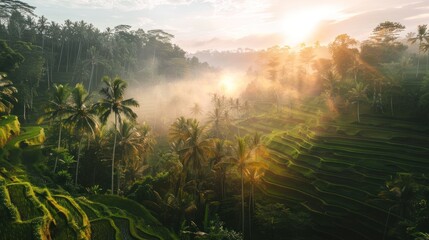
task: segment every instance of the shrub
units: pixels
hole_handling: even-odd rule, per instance
[[[60,170],[62,171],[58,171],[56,176],[55,178],[58,184],[62,185],[66,185],[68,183],[72,181],[72,179],[71,175],[68,171],[64,170]]]

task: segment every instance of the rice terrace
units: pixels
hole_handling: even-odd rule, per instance
[[[271,239],[322,240],[424,240],[429,238],[429,20],[427,2],[353,0],[349,1],[229,1],[207,0],[172,1],[118,0],[110,1],[0,0],[0,240],[67,239],[231,240]]]

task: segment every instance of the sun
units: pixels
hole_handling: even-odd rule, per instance
[[[332,7],[326,7],[322,8],[301,10],[292,13],[288,13],[282,22],[282,26],[285,38],[286,44],[293,46],[306,41],[316,29],[321,22],[325,20],[330,20],[334,19],[335,14],[337,11],[337,9]]]
[[[224,76],[220,82],[220,87],[223,93],[229,93],[227,94],[234,92],[234,91],[236,87],[235,80],[230,76]]]

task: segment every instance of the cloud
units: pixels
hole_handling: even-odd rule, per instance
[[[82,8],[105,9],[117,9],[125,11],[130,11],[146,9],[152,9],[158,6],[163,5],[185,5],[194,2],[194,0],[77,0],[69,1],[47,0],[34,0],[39,4],[45,6],[61,6],[71,8]]]
[[[37,6],[36,13],[41,13],[51,19],[61,22],[67,17],[76,20],[84,19],[100,28],[111,27],[120,24],[127,24],[137,28],[150,29],[159,28],[176,35],[174,42],[188,51],[207,49],[222,49],[251,48],[260,49],[284,43],[287,30],[285,30],[285,20],[291,15],[308,12],[319,11],[324,8],[331,8],[335,10],[330,16],[324,17],[313,35],[307,42],[311,43],[318,39],[322,44],[331,41],[339,34],[347,33],[353,37],[362,40],[369,36],[374,27],[385,21],[397,21],[402,23],[407,27],[406,31],[415,31],[417,25],[426,23],[429,18],[428,7],[428,1],[416,0],[352,0],[348,1],[332,0],[301,0],[297,1],[271,0],[260,1],[252,0],[28,0],[29,4]],[[294,25],[300,26],[300,21],[293,21]]]
[[[403,19],[406,20],[412,20],[421,19],[425,19],[429,18],[429,13],[423,13],[425,14],[421,14],[405,18]]]
[[[397,8],[398,8],[398,9],[410,6],[416,5],[422,3],[422,1],[416,1],[418,2],[403,3],[396,6],[394,7]]]
[[[270,5],[270,1],[264,1],[244,0],[202,0],[202,2],[206,2],[211,4],[213,6],[215,15],[220,16],[231,16],[230,13],[236,14],[243,15],[259,13],[263,13]]]

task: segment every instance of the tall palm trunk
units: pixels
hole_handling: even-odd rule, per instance
[[[53,77],[53,73],[55,60],[54,55],[54,42],[52,38],[51,49],[51,66],[50,70],[49,74],[50,72],[50,78],[52,82]]]
[[[23,107],[23,118],[25,122],[26,120],[26,104],[24,100]]]
[[[91,85],[93,77],[94,69],[95,65],[93,62],[92,64],[90,78],[88,86],[88,91],[90,94],[91,90]]]
[[[30,108],[32,111],[33,107],[33,101],[34,99],[33,88],[31,85],[30,90]]]
[[[394,114],[393,101],[393,96],[390,96],[390,100],[391,110],[391,115],[393,118]]]
[[[121,173],[120,158],[118,161],[117,176],[117,195],[120,195],[120,183]]]
[[[114,194],[114,172],[115,154],[116,147],[117,135],[117,114],[115,113],[114,135],[114,141],[112,157],[112,161],[111,178],[111,193]]]
[[[57,149],[59,150],[61,146],[61,141],[62,127],[62,123],[60,118],[59,133],[58,144]],[[53,172],[55,173],[56,171],[58,160],[58,156],[56,156],[54,168]]]
[[[75,178],[75,186],[77,186],[78,173],[80,160],[80,156],[81,146],[83,139],[82,137],[80,141],[79,140],[78,150],[77,161],[76,165]]]
[[[45,41],[45,37],[43,33],[42,34],[42,56],[44,53],[44,49]]]
[[[420,41],[418,53],[418,60],[417,65],[416,76],[417,78],[419,73],[420,59],[420,49],[421,41]]]
[[[64,44],[64,40],[61,44],[61,49],[59,58],[57,72],[61,71],[60,70],[60,67],[62,59]]]
[[[74,81],[75,75],[77,70],[77,66],[80,59],[81,49],[81,38],[79,41],[78,49],[75,62],[73,73],[73,77],[72,81]]]
[[[428,71],[429,59],[429,52],[426,57],[426,71]]]
[[[68,74],[69,70],[69,60],[70,56],[69,58],[70,52],[70,43],[68,40],[67,49],[67,55],[66,59],[67,57],[66,64],[66,71]]]
[[[225,181],[226,175],[223,171],[221,178],[221,199],[223,200],[225,197]]]
[[[358,123],[360,123],[360,101],[357,101],[357,115]]]
[[[47,74],[47,88],[50,89],[50,81],[49,66],[48,61],[46,61],[46,65],[47,69],[46,68]]]
[[[244,185],[243,170],[243,166],[240,167],[241,173],[241,199],[242,215],[242,232],[244,238],[245,221],[245,217],[244,200]]]
[[[253,200],[253,193],[252,195],[253,188],[253,184],[251,183],[250,189],[249,200],[248,212],[249,224],[249,238],[247,239],[251,240],[252,227],[250,226],[252,225],[251,218],[252,214],[251,212],[251,208]]]

